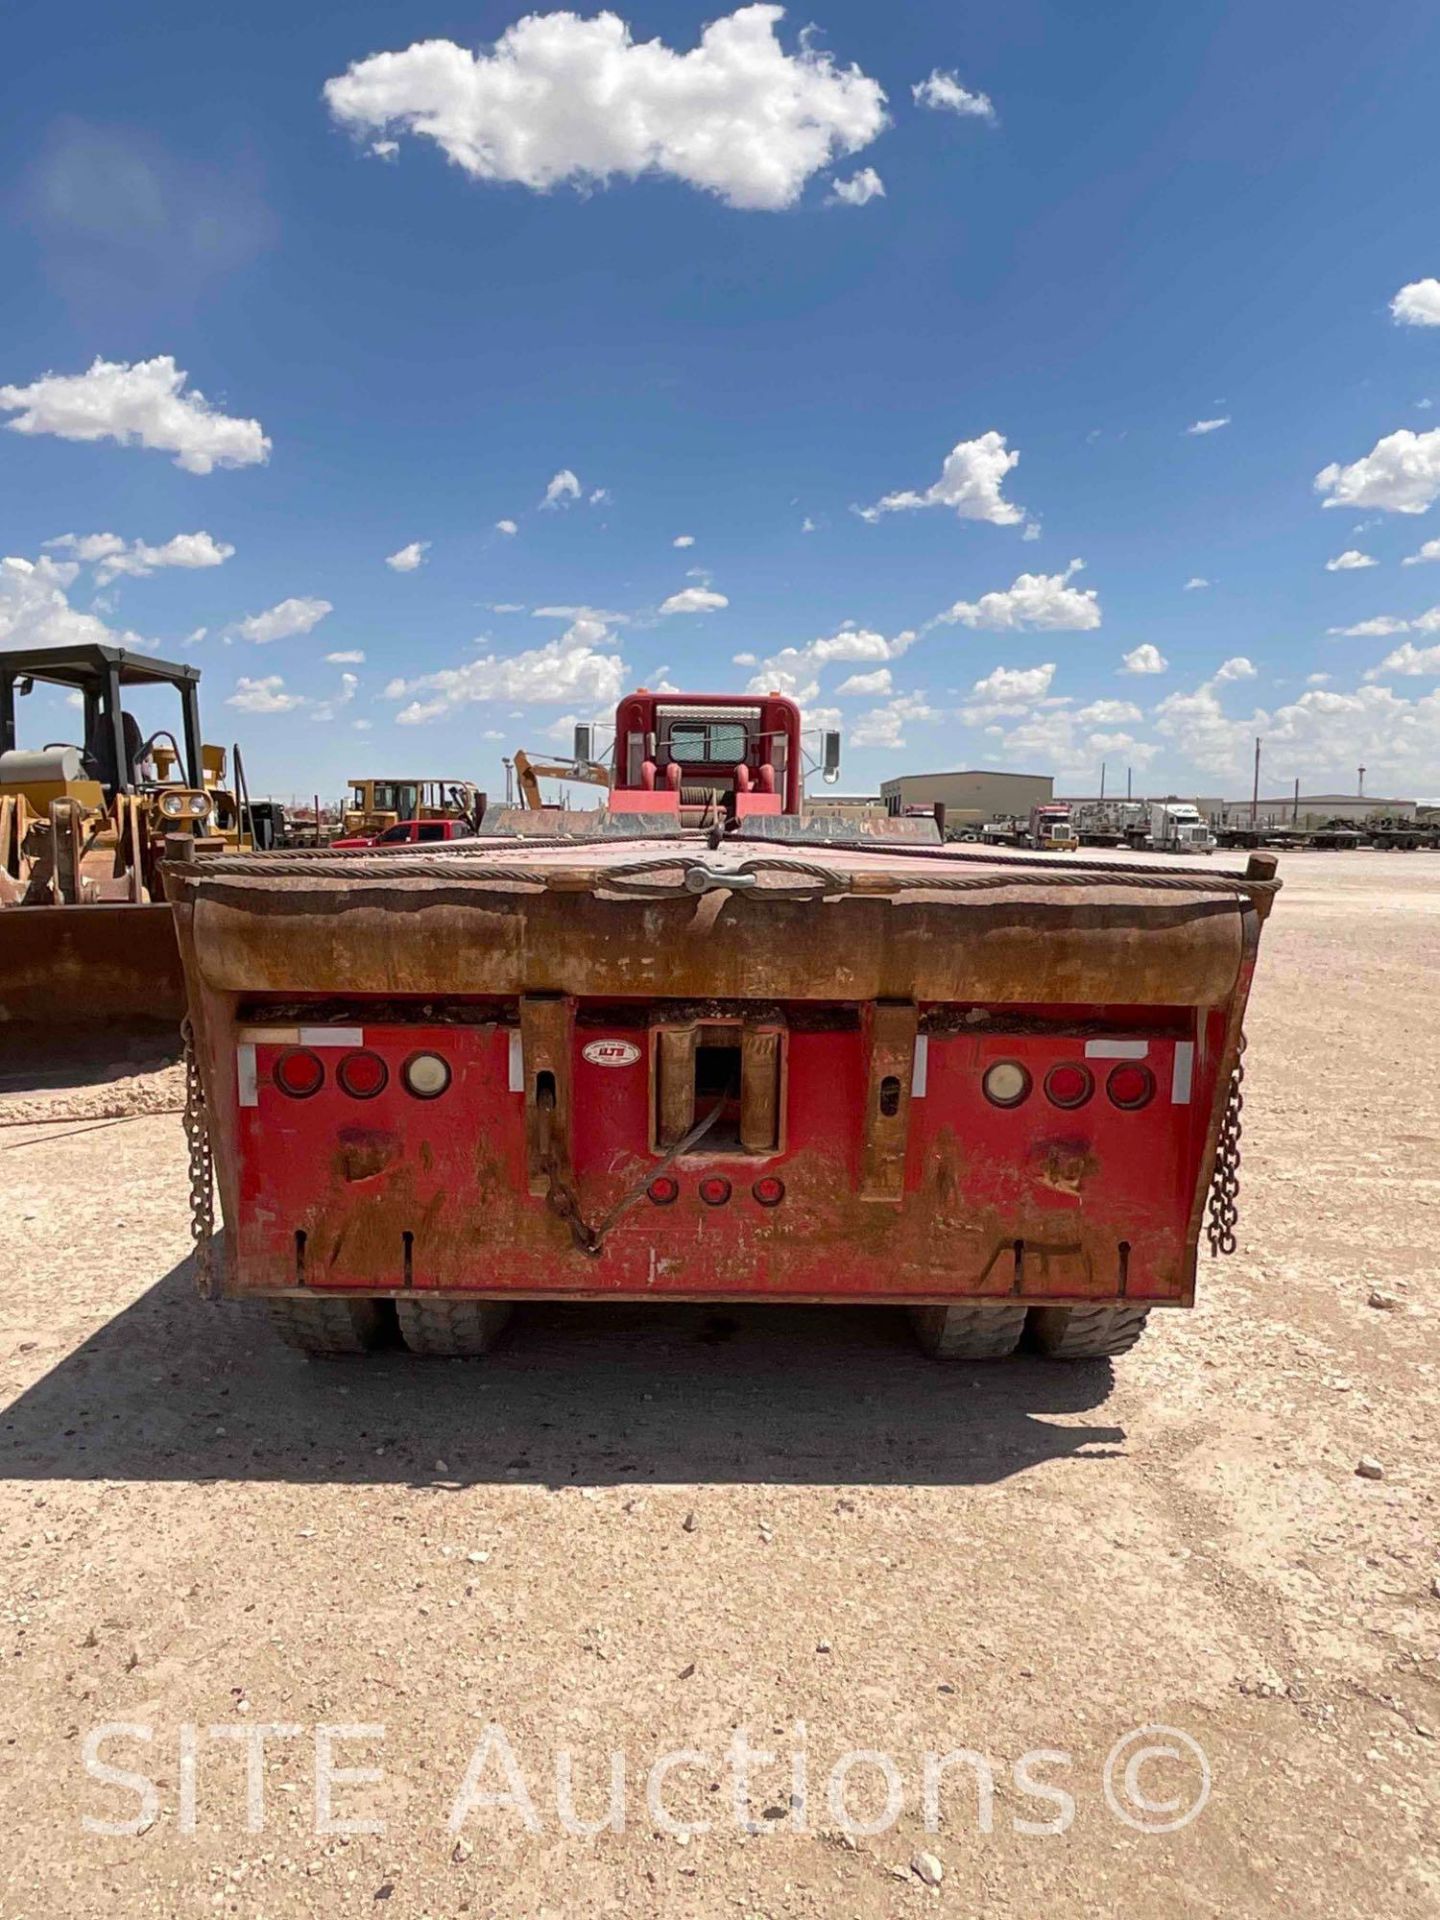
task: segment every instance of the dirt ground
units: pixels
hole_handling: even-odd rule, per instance
[[[1159,1316],[1135,1353],[1111,1365],[929,1363],[897,1314],[848,1310],[525,1308],[488,1361],[306,1364],[242,1310],[200,1302],[190,1286],[183,1140],[174,1072],[127,1062],[131,1119],[111,1119],[120,1083],[10,1069],[0,1103],[0,1915],[597,1914],[1434,1914],[1440,1910],[1440,1261],[1440,856],[1354,853],[1287,857],[1250,1012],[1240,1253],[1204,1269],[1198,1310]],[[613,1753],[623,1754],[623,1831],[578,1832],[606,1816]]]

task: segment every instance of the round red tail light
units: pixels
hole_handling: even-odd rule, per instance
[[[716,1206],[725,1204],[731,1198],[732,1188],[730,1181],[722,1176],[712,1175],[704,1178],[700,1181],[698,1190],[701,1198],[707,1205]]]
[[[994,1105],[1005,1108],[1016,1107],[1026,1099],[1031,1089],[1031,1078],[1029,1072],[1017,1062],[1003,1061],[991,1066],[985,1073],[982,1084],[986,1098]]]
[[[1044,1083],[1046,1096],[1056,1106],[1065,1109],[1079,1108],[1091,1098],[1094,1088],[1093,1078],[1088,1068],[1077,1062],[1064,1062],[1053,1067],[1047,1075]]]
[[[1141,1063],[1124,1063],[1113,1068],[1107,1081],[1107,1093],[1112,1103],[1121,1109],[1136,1110],[1147,1105],[1155,1093],[1155,1079],[1149,1068]]]
[[[785,1187],[783,1181],[773,1176],[764,1176],[757,1180],[752,1187],[752,1195],[759,1204],[766,1207],[774,1207],[781,1203],[785,1195]]]
[[[647,1189],[648,1198],[655,1204],[662,1206],[673,1204],[679,1195],[680,1189],[678,1181],[668,1175],[662,1175],[653,1180]]]
[[[276,1060],[273,1069],[273,1081],[280,1091],[289,1097],[299,1099],[311,1097],[319,1091],[324,1082],[324,1065],[317,1053],[305,1048],[286,1049]]]
[[[336,1076],[341,1089],[353,1099],[372,1099],[383,1091],[388,1082],[388,1070],[381,1056],[367,1050],[347,1053],[339,1063]]]

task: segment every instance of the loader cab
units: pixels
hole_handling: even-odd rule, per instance
[[[20,756],[18,703],[30,695],[37,684],[56,686],[80,697],[81,716],[72,740],[48,740],[38,750],[41,755],[69,752],[65,765],[76,769],[73,778],[55,773],[67,780],[67,790],[88,805],[111,807],[118,793],[170,783],[172,770],[182,774],[178,784],[196,793],[204,793],[198,698],[199,669],[104,645],[89,644],[68,648],[31,649],[0,654],[0,790],[34,785],[34,773],[22,780]],[[179,732],[162,730],[148,737],[127,702],[133,689],[173,687],[179,697]],[[164,753],[167,757],[167,773],[146,773]],[[31,806],[46,804],[40,795],[31,794]],[[22,756],[27,762],[35,758],[34,748]],[[89,790],[75,793],[76,782]]]
[[[172,832],[242,839],[234,797],[209,782],[213,751],[201,745],[198,705],[199,670],[117,647],[86,645],[0,652],[0,904],[72,904],[112,898],[139,902],[156,898],[162,845]],[[24,713],[38,686],[61,689],[78,712],[72,717],[41,700]],[[147,714],[155,693],[178,695],[178,715],[171,699]],[[163,716],[169,725],[142,725],[136,710],[150,722]],[[28,721],[21,746],[21,715]]]

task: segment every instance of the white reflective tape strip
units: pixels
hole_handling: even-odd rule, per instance
[[[241,1042],[251,1044],[296,1045],[300,1043],[300,1029],[296,1027],[277,1027],[243,1026],[237,1029],[237,1037]]]
[[[508,1044],[508,1090],[512,1092],[523,1092],[525,1087],[522,1034],[518,1028],[509,1031]]]
[[[1191,1096],[1195,1048],[1193,1042],[1178,1042],[1175,1047],[1172,1077],[1171,1097],[1174,1104],[1190,1104]]]
[[[1148,1057],[1149,1043],[1142,1040],[1101,1039],[1087,1041],[1085,1048],[1086,1057],[1096,1059],[1143,1060]]]
[[[927,1090],[928,1068],[928,1035],[918,1034],[915,1041],[913,1059],[911,1094],[912,1098],[925,1097]]]
[[[311,1048],[359,1048],[364,1046],[364,1029],[356,1027],[299,1027],[298,1032],[298,1044]]]
[[[252,1108],[258,1106],[258,1086],[256,1045],[248,1043],[237,1044],[236,1055],[237,1095],[239,1106]]]

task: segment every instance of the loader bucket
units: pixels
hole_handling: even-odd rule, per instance
[[[166,903],[103,902],[72,906],[14,906],[0,910],[0,1027],[43,1024],[57,1027],[141,1020],[180,1022],[184,1012],[184,989],[171,910]]]

